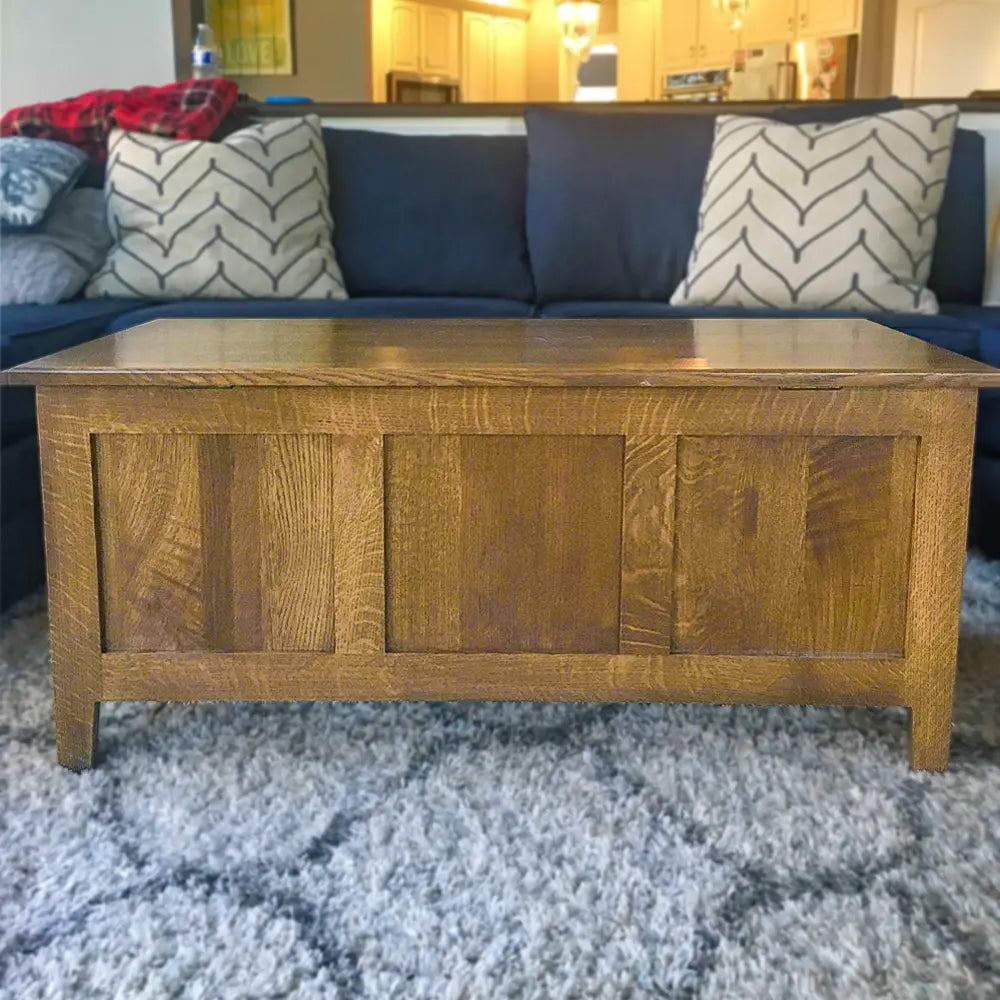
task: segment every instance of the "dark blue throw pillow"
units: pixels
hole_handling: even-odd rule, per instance
[[[351,295],[413,295],[497,297],[532,302],[534,294],[525,233],[526,142],[521,136],[409,136],[366,131],[328,129],[323,131],[329,166],[335,250]]]
[[[955,133],[954,143],[938,219],[938,227],[928,285],[942,303],[981,304],[986,270],[986,202],[985,139],[980,133],[958,128]]]
[[[702,184],[713,139],[715,118],[709,115],[660,112],[586,112],[569,109],[539,108],[526,111],[529,156],[527,215],[528,240],[538,298],[544,302],[580,299],[668,299],[684,274],[696,230]]]
[[[529,156],[527,230],[535,284],[541,302],[565,300],[668,300],[684,274],[696,231],[703,181],[714,138],[715,116],[703,113],[662,110],[631,112],[538,108],[526,111]],[[774,109],[767,116],[789,122],[837,121],[901,107],[897,98],[834,104],[811,103],[805,106]]]

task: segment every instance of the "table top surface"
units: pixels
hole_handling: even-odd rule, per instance
[[[10,385],[64,385],[209,387],[214,386],[621,386],[771,386],[798,387],[939,385],[957,387],[1000,386],[1000,371],[862,319],[770,319],[410,320],[388,319],[314,320],[178,319],[158,320],[9,369],[2,377]]]

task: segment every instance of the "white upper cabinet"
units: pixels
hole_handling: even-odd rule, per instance
[[[492,19],[490,15],[474,12],[463,12],[462,21],[461,98],[463,102],[487,102],[493,100],[494,86],[494,58],[495,52],[493,42]]]
[[[734,50],[741,46],[739,33],[733,31],[728,23],[716,13],[711,0],[700,0],[698,8],[698,31],[697,48],[698,66],[705,69],[726,68],[732,64]]]
[[[798,0],[796,15],[796,34],[800,37],[820,37],[847,34],[858,31],[860,26],[860,0]]]
[[[425,74],[453,78],[458,78],[460,69],[459,45],[460,16],[458,11],[453,9],[427,5],[421,5],[420,17],[421,31],[421,49],[420,72]]]
[[[526,101],[527,73],[527,26],[525,21],[519,19],[506,17],[494,17],[494,100],[501,102],[520,103]]]
[[[461,97],[463,102],[501,102],[520,103],[526,101],[527,83],[527,28],[524,20],[515,18],[465,11],[462,15]]]
[[[425,75],[457,78],[459,74],[459,43],[460,15],[456,9],[414,2],[414,0],[393,0],[390,13],[390,69],[420,73]]]
[[[409,0],[394,0],[391,9],[391,39],[390,58],[391,68],[395,70],[408,70],[419,73],[420,49],[420,5]]]
[[[664,0],[661,18],[661,32],[660,61],[663,72],[681,71],[696,67],[698,54],[698,0]]]
[[[757,2],[751,1],[742,34],[743,43],[747,47],[791,40],[795,37],[797,22],[796,0],[761,0]]]

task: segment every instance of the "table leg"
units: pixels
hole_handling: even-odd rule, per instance
[[[930,410],[931,427],[921,436],[918,448],[906,635],[907,702],[910,707],[910,762],[914,769],[943,770],[948,766],[962,586],[964,567],[977,393],[973,390],[934,390],[925,392]]]
[[[68,409],[54,407],[56,388],[40,388],[36,393],[41,463],[57,751],[58,763],[75,770],[89,768],[96,759],[100,688],[101,642],[93,470],[89,427],[81,417],[68,415]]]

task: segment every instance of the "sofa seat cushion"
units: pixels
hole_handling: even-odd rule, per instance
[[[543,307],[541,316],[553,318],[652,318],[657,317],[686,319],[709,318],[773,319],[811,317],[867,319],[922,339],[938,346],[975,359],[979,359],[979,340],[982,320],[972,309],[957,307],[963,314],[953,316],[950,305],[943,306],[940,314],[928,315],[908,313],[881,313],[863,314],[841,311],[783,310],[764,309],[751,311],[738,307],[671,306],[668,302],[639,301],[627,302],[578,301],[554,303]]]
[[[402,135],[357,130],[325,129],[324,135],[327,151],[336,253],[351,295],[483,296],[532,301],[534,288],[525,232],[526,140],[521,136],[436,135],[424,136]]]
[[[341,300],[188,300],[152,305],[120,317],[110,325],[109,332],[114,332],[157,319],[210,318],[280,319],[337,318],[523,318],[531,314],[530,304],[504,299],[461,297],[368,297]]]
[[[94,339],[106,333],[109,322],[147,303],[133,299],[112,299],[88,300],[80,298],[50,305],[9,305],[0,310],[0,363],[5,369]],[[5,387],[0,393],[0,436],[4,445],[35,430],[34,391],[29,387]]]
[[[6,306],[0,311],[0,363],[6,368],[91,340],[103,335],[109,323],[119,316],[149,304],[148,300],[106,298],[94,300],[77,298],[63,302],[47,305],[22,304]]]

